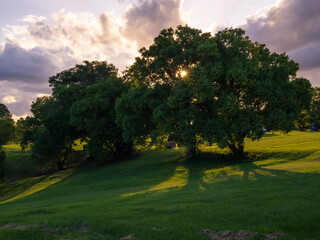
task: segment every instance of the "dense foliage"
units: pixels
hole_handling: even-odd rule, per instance
[[[313,90],[312,101],[311,99],[310,116],[310,121],[316,124],[319,129],[320,125],[320,89],[319,87],[315,87]]]
[[[14,132],[14,122],[10,113],[8,109],[4,104],[0,103],[0,151],[2,146],[3,145],[5,144],[12,139]]]
[[[251,42],[242,29],[226,29],[213,35],[185,26],[178,26],[175,31],[171,28],[162,30],[151,46],[140,50],[140,55],[121,77],[113,65],[106,62],[88,61],[57,74],[48,80],[52,89],[52,96],[39,98],[32,106],[33,117],[29,117],[19,124],[25,129],[20,145],[25,148],[30,143],[32,147],[32,151],[42,159],[55,159],[58,169],[62,169],[72,154],[75,141],[80,140],[86,144],[85,148],[90,158],[94,158],[104,152],[112,153],[115,159],[119,159],[133,150],[133,144],[144,144],[151,138],[152,144],[164,144],[171,134],[176,142],[186,146],[189,159],[197,156],[199,142],[215,143],[222,148],[228,147],[236,155],[242,155],[244,151],[244,138],[256,140],[263,136],[265,129],[287,132],[293,128],[293,124],[304,118],[304,113],[308,113],[311,99],[311,85],[307,79],[295,77],[299,66],[284,53],[280,54],[270,52],[266,45]]]
[[[8,109],[4,104],[0,103],[0,179],[4,178],[5,172],[5,163],[6,155],[3,149],[2,148],[3,145],[7,143],[13,138],[14,130],[14,122],[12,118],[12,116]]]
[[[197,151],[197,144],[201,138],[211,143],[215,142],[222,148],[229,147],[234,154],[242,154],[246,137],[256,140],[263,136],[265,127],[269,130],[279,130],[287,132],[292,129],[294,121],[302,110],[306,108],[310,102],[311,93],[311,86],[308,80],[295,77],[299,66],[285,54],[271,53],[265,45],[251,42],[242,29],[228,29],[218,32],[215,36],[187,27],[179,26],[176,31],[170,28],[162,31],[151,46],[140,50],[141,55],[127,71],[127,81],[132,83],[133,89],[120,99],[118,103],[118,122],[122,124],[126,136],[146,139],[148,135],[154,139],[172,133],[176,136],[177,140],[187,146],[190,157],[194,157]]]
[[[123,83],[122,79],[112,75],[112,77],[106,78],[91,86],[87,87],[84,97],[81,100],[77,101],[72,105],[70,113],[71,117],[71,125],[77,128],[77,130],[81,132],[83,131],[87,137],[87,150],[91,156],[95,156],[103,151],[107,151],[112,153],[116,159],[120,159],[125,154],[129,153],[132,149],[132,145],[130,141],[125,141],[122,136],[123,133],[122,128],[115,123],[116,118],[115,105],[115,100],[128,90],[127,85]]]
[[[86,61],[83,65],[77,65],[54,76],[49,79],[50,86],[53,88],[52,92],[52,96],[39,98],[32,104],[31,111],[34,116],[26,118],[24,125],[25,129],[24,135],[21,142],[21,146],[25,148],[26,146],[31,145],[32,151],[40,160],[43,164],[47,162],[56,162],[58,170],[62,169],[70,159],[74,150],[75,141],[80,140],[87,142],[87,150],[92,158],[104,150],[112,152],[116,158],[120,158],[124,154],[131,151],[132,143],[123,141],[122,134],[122,129],[115,124],[115,112],[114,107],[116,98],[120,97],[122,93],[128,89],[121,79],[117,77],[118,73],[116,68],[113,65],[106,62],[90,62]]]

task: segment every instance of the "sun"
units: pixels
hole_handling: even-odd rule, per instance
[[[181,77],[185,77],[187,75],[187,71],[183,70],[180,72],[181,76]]]

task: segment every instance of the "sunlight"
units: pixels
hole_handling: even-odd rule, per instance
[[[233,167],[228,166],[221,168],[213,169],[209,169],[204,171],[204,175],[202,179],[203,183],[210,184],[222,181],[225,181],[229,179],[236,179],[249,180],[253,181],[258,179],[260,177],[276,177],[276,175],[266,168],[260,168],[257,166],[253,164],[253,166],[248,166],[244,168],[240,168],[239,166],[231,166]]]
[[[187,75],[187,71],[183,70],[180,72],[181,77],[185,77]]]
[[[127,197],[139,194],[141,194],[154,191],[165,190],[172,188],[178,187],[178,189],[180,189],[185,186],[188,182],[189,172],[189,170],[183,166],[178,166],[175,170],[173,176],[169,179],[146,190],[133,193],[124,194],[121,196],[126,197]]]
[[[73,169],[69,169],[67,170],[61,171],[53,174],[46,178],[42,181],[39,182],[27,189],[10,198],[7,199],[0,202],[0,204],[2,204],[16,200],[33,194],[47,188],[52,185],[61,181],[67,177],[71,175]]]
[[[176,77],[179,78],[183,78],[187,76],[188,72],[185,70],[180,70],[176,72]]]
[[[203,172],[204,176],[202,178],[203,183],[209,184],[212,183],[226,180],[228,176],[229,175],[233,175],[239,172],[240,173],[237,169],[232,169],[229,167],[222,167],[224,168],[220,168],[214,169],[216,168],[206,170]]]

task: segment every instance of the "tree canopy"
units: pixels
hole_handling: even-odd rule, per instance
[[[5,172],[5,164],[4,162],[6,158],[6,154],[2,148],[3,145],[7,143],[13,138],[14,130],[14,122],[11,114],[7,107],[4,104],[0,103],[0,179],[4,178]]]
[[[122,134],[123,133],[122,128],[115,123],[116,118],[115,105],[115,100],[128,90],[128,86],[118,77],[113,76],[102,80],[91,86],[87,87],[85,95],[82,99],[76,102],[72,105],[70,113],[71,115],[71,125],[75,127],[80,131],[84,131],[87,137],[89,153],[94,156],[105,150],[111,152],[116,159],[120,159],[122,155],[130,151],[132,147],[130,141],[128,142],[124,141]]]
[[[81,64],[57,74],[49,79],[50,86],[52,87],[52,96],[39,98],[32,105],[31,110],[33,117],[26,118],[25,123],[25,131],[21,142],[21,146],[25,146],[31,144],[32,150],[42,161],[55,160],[59,170],[63,168],[73,152],[73,148],[75,141],[80,139],[87,143],[87,149],[91,157],[106,149],[114,154],[117,159],[124,153],[130,151],[132,145],[122,140],[122,129],[115,124],[115,112],[114,107],[116,99],[124,92],[128,90],[127,84],[124,84],[121,78],[117,77],[118,73],[117,69],[111,64],[104,62],[93,61],[93,62],[86,61],[81,66]]]
[[[2,145],[6,144],[6,143],[12,139],[14,132],[14,122],[12,118],[12,116],[10,112],[6,106],[4,104],[0,103],[0,150],[2,149]]]
[[[256,140],[261,138],[264,133],[263,129],[276,130],[287,132],[291,130],[294,122],[301,110],[305,108],[310,98],[311,84],[306,80],[296,78],[296,73],[299,68],[298,64],[293,61],[285,54],[271,53],[265,45],[251,42],[242,29],[227,29],[220,31],[214,36],[186,26],[179,26],[175,31],[171,28],[163,30],[154,40],[153,44],[148,48],[142,48],[134,64],[127,70],[126,80],[131,83],[132,89],[119,100],[117,105],[118,115],[118,122],[124,127],[124,135],[140,139],[146,139],[148,135],[154,138],[174,133],[178,141],[187,146],[190,157],[196,155],[198,139],[202,139],[211,143],[215,142],[221,147],[229,147],[233,153],[241,155],[243,153],[244,141],[246,137]]]
[[[293,128],[294,121],[309,111],[312,90],[310,82],[306,79],[295,77],[299,66],[284,53],[273,53],[263,44],[251,41],[240,28],[232,28],[217,32],[215,36],[187,26],[178,26],[175,30],[171,28],[162,30],[150,46],[139,50],[140,55],[121,77],[115,66],[106,62],[86,61],[49,78],[49,83],[52,88],[52,96],[39,98],[33,104],[31,110],[34,117],[29,117],[24,121],[25,133],[20,144],[32,143],[32,150],[40,156],[57,159],[58,168],[61,169],[72,153],[74,142],[80,139],[86,143],[88,153],[92,158],[102,152],[111,152],[117,160],[132,150],[133,144],[144,144],[150,137],[153,143],[164,143],[169,135],[174,136],[175,141],[186,146],[189,158],[193,158],[197,155],[199,143],[204,142],[211,144],[215,143],[222,148],[229,148],[237,157],[244,153],[244,138],[258,140],[263,136],[265,129],[287,132]],[[312,108],[316,109],[315,100]]]

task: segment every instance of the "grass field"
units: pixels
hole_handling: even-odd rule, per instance
[[[119,239],[125,237],[132,239],[208,239],[208,236],[198,234],[203,229],[209,229],[216,232],[229,230],[233,231],[250,230],[258,233],[253,239],[260,239],[267,233],[281,232],[279,239],[320,239],[320,133],[302,132],[294,132],[287,135],[275,134],[267,134],[258,142],[247,141],[245,146],[249,154],[248,159],[233,161],[220,159],[212,160],[206,159],[195,162],[186,162],[183,156],[183,149],[176,149],[160,151],[150,150],[142,152],[130,161],[109,165],[97,165],[89,164],[50,175],[30,178],[0,185],[0,239]],[[203,147],[204,152],[222,152],[215,147]]]

